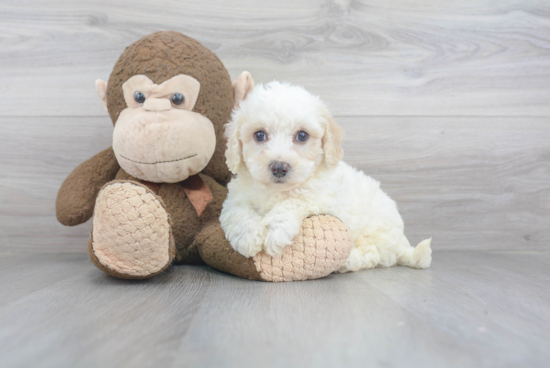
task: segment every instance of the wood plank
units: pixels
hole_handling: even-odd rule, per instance
[[[196,38],[219,55],[234,79],[242,70],[250,70],[259,83],[279,79],[303,85],[326,100],[336,115],[509,115],[550,116],[550,82],[550,3],[534,0],[507,0],[503,1],[475,0],[437,2],[400,0],[388,1],[309,0],[301,1],[283,0],[266,4],[248,0],[228,5],[222,0],[203,2],[165,1],[162,6],[146,0],[118,1],[22,1],[3,1],[0,17],[0,100],[0,116],[106,116],[93,90],[95,78],[107,79],[114,63],[126,46],[145,35],[158,30],[177,30]]]
[[[177,354],[186,357],[185,366],[242,366],[251,367],[253,361],[262,366],[295,367],[329,367],[402,366],[414,362],[414,366],[466,366],[482,359],[483,350],[468,343],[462,344],[461,349],[467,346],[471,351],[470,355],[460,357],[454,354],[456,341],[444,331],[425,323],[379,291],[366,283],[356,282],[354,275],[333,275],[325,279],[291,284],[260,284],[251,289],[244,284],[235,287],[232,279],[216,279],[180,346]],[[449,362],[449,355],[458,358],[457,362]]]
[[[454,118],[450,117],[382,118],[359,117],[339,119],[346,132],[344,159],[380,181],[384,190],[397,202],[406,224],[405,230],[414,245],[428,236],[434,236],[434,247],[484,249],[532,249],[550,246],[550,148],[547,143],[550,138],[550,128],[547,118],[534,119],[514,118]]]
[[[0,284],[0,307],[14,302],[34,292],[71,277],[89,268],[88,266],[82,267],[88,259],[87,255],[76,253],[53,253],[32,252],[23,254],[17,253],[0,253],[0,279],[3,281]]]
[[[550,145],[550,126],[547,118],[399,117],[338,117],[338,121],[344,128],[346,135],[344,140],[345,160],[382,182],[382,188],[397,201],[406,225],[406,232],[413,244],[433,235],[435,249],[541,249],[550,247]],[[5,141],[0,147],[0,179],[0,249],[11,250],[73,251],[84,252],[90,232],[90,224],[66,229],[55,220],[55,199],[59,185],[75,166],[110,145],[112,128],[107,118],[60,117],[56,118],[13,118],[0,118]]]
[[[100,366],[109,367],[132,366],[166,366],[178,358],[174,353],[179,341],[191,322],[199,304],[208,288],[211,273],[204,268],[180,266],[176,272],[169,271],[150,280],[140,281],[130,281],[113,278],[101,272],[87,260],[82,258],[74,263],[82,268],[83,272],[39,290],[33,292],[13,303],[0,307],[0,366],[21,366],[36,365],[48,367]],[[73,267],[69,261],[56,268]],[[33,288],[32,280],[28,280],[28,288]]]
[[[539,253],[525,252],[440,252],[434,254],[433,267],[424,272],[409,273],[405,268],[388,269],[373,274],[359,273],[363,281],[375,287],[411,312],[444,329],[460,340],[467,341],[475,345],[490,347],[496,351],[514,351],[515,366],[537,366],[536,361],[523,361],[521,359],[550,354],[545,346],[550,339],[550,330],[545,327],[550,319],[550,295],[546,292],[547,286],[550,282],[550,252]],[[497,363],[493,354],[483,358],[486,365],[506,366],[505,362]],[[511,339],[502,339],[505,335]]]
[[[218,297],[227,302],[220,304],[213,302],[201,308],[181,345],[181,355],[192,359],[187,366],[241,366],[244,360],[268,366],[424,366],[542,366],[545,357],[550,356],[547,349],[550,301],[543,286],[548,279],[549,253],[528,254],[443,251],[437,254],[432,269],[420,271],[404,268],[377,269],[346,275],[332,275],[328,278],[311,282],[258,286],[259,291],[253,294],[231,286],[231,279],[223,286],[218,279],[202,302]],[[505,277],[501,277],[513,264],[514,272]],[[388,297],[402,307],[391,303]],[[542,307],[548,310],[541,314]]]
[[[137,281],[120,280],[105,275],[83,258],[54,262],[50,257],[44,261],[62,274],[77,265],[81,272],[37,290],[31,278],[19,286],[27,295],[0,307],[0,366],[7,366],[151,366],[298,367],[371,366],[480,367],[545,366],[550,356],[546,343],[550,338],[550,298],[545,288],[549,281],[550,252],[441,251],[434,254],[433,268],[423,270],[397,267],[330,276],[321,280],[278,284],[249,281],[217,272],[205,267],[177,266],[151,280]],[[18,268],[13,276],[34,265],[26,255],[16,255],[13,259]]]

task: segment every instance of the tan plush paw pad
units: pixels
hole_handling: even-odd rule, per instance
[[[170,244],[170,226],[168,214],[158,199],[143,187],[129,183],[116,182],[103,188],[97,197],[93,222],[92,238],[93,242],[93,252],[101,264],[118,273],[135,277],[145,277],[160,271],[170,262],[169,248]]]
[[[347,227],[341,221],[334,217],[325,215],[313,216],[305,220],[299,233],[292,244],[284,249],[282,256],[278,258],[271,257],[264,252],[258,253],[253,259],[257,270],[263,280],[276,282],[285,281],[295,281],[321,278],[337,270],[345,261],[351,252],[352,246],[351,236]]]

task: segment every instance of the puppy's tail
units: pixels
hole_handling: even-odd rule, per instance
[[[413,268],[417,268],[421,269],[430,267],[432,256],[431,258],[432,251],[430,246],[432,238],[423,241],[419,243],[416,247],[412,247],[409,245],[407,240],[405,240],[408,246],[406,247],[404,252],[398,257],[397,262],[398,265],[407,266]]]

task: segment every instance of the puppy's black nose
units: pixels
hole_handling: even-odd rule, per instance
[[[280,178],[285,176],[290,169],[290,165],[288,163],[284,162],[275,162],[277,161],[270,163],[270,169],[275,177]]]

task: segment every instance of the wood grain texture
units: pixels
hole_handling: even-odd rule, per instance
[[[406,233],[413,245],[432,235],[434,249],[541,249],[550,247],[550,125],[547,118],[429,117],[336,117],[346,132],[343,144],[345,153],[344,160],[381,181],[382,187],[398,204],[406,225]],[[110,145],[112,126],[108,118],[64,117],[30,118],[0,118],[4,136],[11,137],[0,146],[0,174],[2,185],[0,192],[0,250],[84,251],[90,231],[90,224],[67,229],[58,223],[55,217],[55,198],[62,181],[81,162]]]
[[[351,274],[333,275],[321,280],[278,284],[249,281],[216,272],[206,267],[177,266],[154,279],[136,282],[112,278],[95,269],[84,255],[35,254],[59,274],[47,273],[38,281],[27,273],[37,264],[26,255],[0,254],[0,271],[8,265],[17,268],[10,273],[14,279],[21,275],[17,294],[10,293],[10,284],[0,283],[0,366],[78,367],[177,367],[306,367],[422,366],[427,367],[545,367],[550,356],[547,346],[550,336],[550,298],[545,287],[550,281],[550,252],[526,252],[442,251],[434,253],[433,267],[424,271],[401,267],[369,270]]]
[[[0,7],[0,281],[0,367],[140,367],[229,367],[380,366],[465,367],[545,367],[550,359],[550,298],[546,288],[550,281],[550,56],[550,2],[538,0],[390,1],[353,0],[255,1],[129,1],[4,0]],[[218,54],[234,79],[242,70],[250,70],[258,83],[278,79],[302,85],[325,100],[347,133],[344,140],[345,160],[382,182],[382,188],[398,202],[411,244],[433,235],[434,260],[431,269],[419,271],[406,268],[377,269],[305,282],[274,284],[246,281],[202,267],[175,267],[153,279],[139,282],[114,279],[97,270],[84,255],[91,223],[72,228],[63,227],[55,219],[55,198],[61,183],[74,167],[111,144],[112,125],[95,95],[94,79],[106,79],[125,46],[156,30],[176,30],[194,37]]]
[[[550,243],[550,128],[547,118],[534,119],[516,118],[447,118],[443,117],[405,118],[361,118],[340,119],[346,132],[344,159],[380,181],[384,190],[397,202],[406,224],[406,232],[414,245],[428,236],[434,236],[434,247],[454,248],[505,249],[548,247]]]
[[[95,78],[107,79],[114,63],[126,46],[145,35],[158,30],[177,30],[196,38],[219,55],[234,79],[242,70],[250,70],[258,82],[267,82],[273,79],[287,80],[304,86],[327,101],[336,115],[481,115],[550,116],[550,3],[538,0],[514,0],[416,1],[322,0],[257,2],[250,0],[228,3],[222,0],[198,2],[167,0],[154,2],[142,0],[108,1],[22,1],[8,0],[1,3],[0,23],[0,116],[75,116],[102,115],[103,111],[94,91]]]

